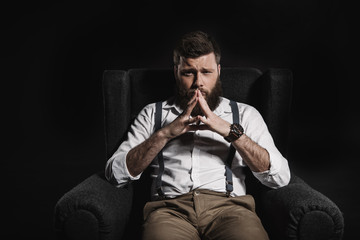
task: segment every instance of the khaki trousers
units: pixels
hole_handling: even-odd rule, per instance
[[[234,239],[239,240],[263,240],[268,239],[268,236],[255,212],[255,203],[253,197],[248,195],[237,197],[228,197],[224,194],[206,190],[196,190],[176,198],[150,202],[145,205],[144,210],[143,240],[216,240],[230,240]]]

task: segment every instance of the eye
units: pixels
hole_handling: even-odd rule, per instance
[[[183,71],[181,74],[184,76],[192,76],[194,73],[190,71]]]

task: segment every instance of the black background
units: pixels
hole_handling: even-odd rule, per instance
[[[358,225],[359,198],[355,188],[357,181],[357,140],[359,116],[351,104],[355,102],[356,94],[348,84],[355,79],[354,66],[351,60],[350,36],[355,30],[350,27],[351,18],[339,1],[303,0],[289,1],[285,0],[219,1],[179,1],[160,3],[153,1],[126,3],[119,1],[100,1],[16,2],[2,6],[1,13],[2,42],[1,58],[4,63],[2,73],[3,133],[5,153],[3,161],[2,185],[5,189],[2,197],[5,227],[1,234],[8,236],[36,237],[40,239],[52,239],[53,210],[58,199],[67,191],[93,173],[103,170],[106,162],[104,136],[102,95],[101,88],[102,74],[105,69],[154,68],[172,68],[172,49],[175,41],[186,32],[199,29],[212,34],[217,40],[222,50],[222,66],[256,67],[262,70],[269,68],[290,68],[294,75],[294,87],[289,138],[290,149],[288,157],[291,169],[311,185],[334,201],[344,213],[345,223],[345,239],[352,239],[360,236],[356,231]]]

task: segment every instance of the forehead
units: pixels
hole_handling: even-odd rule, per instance
[[[197,58],[187,58],[181,57],[180,60],[179,66],[182,68],[194,68],[198,69],[203,68],[216,68],[217,65],[215,57],[215,55],[213,52],[205,55],[203,55]]]

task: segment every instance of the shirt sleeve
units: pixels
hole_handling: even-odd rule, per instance
[[[242,122],[245,134],[262,147],[266,149],[269,154],[270,158],[270,169],[266,171],[262,172],[253,172],[253,175],[263,184],[271,188],[279,188],[288,185],[290,178],[290,170],[288,165],[288,161],[284,158],[277,148],[269,131],[266,124],[261,115],[256,109],[250,106],[247,106],[244,111]]]
[[[129,131],[128,130],[127,139],[123,142],[121,144],[115,153],[108,160],[106,164],[105,171],[105,175],[108,180],[113,183],[118,187],[122,187],[126,186],[129,182],[140,179],[141,173],[133,177],[129,172],[126,162],[126,158],[129,151],[133,148],[137,146],[150,137],[153,132],[154,126],[154,122],[155,104],[150,104],[143,108],[132,124]]]

